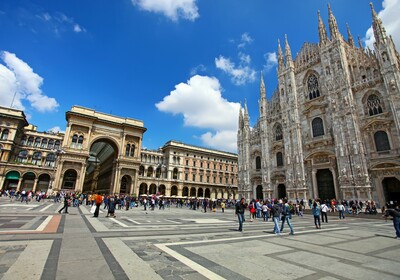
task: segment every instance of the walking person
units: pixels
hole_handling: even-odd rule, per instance
[[[321,228],[321,224],[320,215],[321,211],[320,207],[317,202],[318,201],[314,201],[313,205],[312,206],[312,213],[314,217],[314,223],[317,229],[319,229]]]
[[[110,217],[116,218],[115,212],[116,204],[116,199],[113,197],[109,197],[108,202],[108,211],[106,217],[112,216]]]
[[[274,205],[273,205],[271,210],[274,223],[274,229],[273,233],[279,235],[280,235],[280,231],[279,222],[281,218],[281,214],[282,210],[280,203],[281,205],[282,201],[280,199],[279,203],[275,203],[277,202],[275,201]]]
[[[397,205],[395,209],[391,208],[393,207],[391,204],[390,208],[383,207],[382,209],[384,213],[383,218],[384,216],[386,221],[389,216],[393,217],[393,224],[396,234],[396,239],[400,240],[400,212],[399,205]]]
[[[242,232],[243,230],[243,223],[245,220],[245,215],[244,217],[245,210],[247,207],[247,205],[245,203],[245,199],[243,198],[242,197],[240,201],[236,203],[235,210],[235,214],[237,215],[239,224],[239,228],[238,231]]]
[[[225,207],[225,203],[223,200],[221,203],[221,207],[222,213],[224,213]]]
[[[289,204],[288,203],[287,199],[284,199],[283,203],[285,204],[282,207],[282,222],[280,230],[281,233],[283,231],[285,222],[287,223],[290,229],[290,235],[294,235],[294,231],[290,221],[292,217],[292,213],[291,213]]]
[[[63,207],[57,212],[61,214],[62,210],[63,210],[65,211],[63,212],[68,214],[68,205],[70,197],[68,193],[64,195],[64,203]]]
[[[321,212],[322,220],[323,224],[324,222],[328,223],[328,219],[327,216],[328,208],[327,203],[323,203],[321,206]]]
[[[269,210],[267,203],[268,205],[268,200],[267,200],[263,203],[262,208],[263,217],[264,221],[268,222],[269,217],[269,213],[268,213],[270,209]]]
[[[345,214],[344,216],[345,209],[344,205],[339,201],[337,207],[337,208],[339,215],[339,219],[345,219]]]
[[[98,217],[99,215],[99,210],[103,200],[102,196],[98,193],[95,195],[95,198],[96,208],[94,214],[93,218],[94,217]]]

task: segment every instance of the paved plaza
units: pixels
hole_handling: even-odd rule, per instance
[[[52,201],[24,203],[12,202],[5,198],[0,198],[0,279],[188,279],[400,279],[400,239],[396,241],[392,221],[361,215],[340,220],[335,216],[329,216],[329,223],[316,230],[313,224],[313,218],[309,215],[292,219],[296,235],[290,235],[287,226],[281,236],[272,235],[273,223],[259,220],[252,222],[248,219],[244,225],[244,232],[237,232],[238,225],[232,208],[224,212],[204,212],[173,207],[163,210],[145,211],[141,208],[116,211],[117,218],[106,218],[103,208],[99,218],[93,218],[87,206],[69,208],[69,214],[58,214],[57,210],[63,205]]]

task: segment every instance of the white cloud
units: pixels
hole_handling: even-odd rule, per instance
[[[388,35],[392,35],[395,44],[398,50],[400,46],[400,19],[399,15],[400,7],[400,0],[383,0],[382,4],[383,8],[378,14],[381,19],[386,30]],[[373,49],[373,44],[375,40],[372,28],[371,26],[366,32],[365,43],[367,47]]]
[[[218,69],[220,69],[226,73],[231,76],[232,82],[236,85],[243,85],[249,82],[253,82],[256,78],[256,72],[254,69],[250,68],[249,64],[251,60],[249,56],[243,54],[239,54],[239,58],[241,62],[237,67],[229,58],[226,58],[221,55],[217,58],[215,58],[215,64]]]
[[[0,84],[0,104],[4,106],[11,106],[11,101],[13,106],[13,107],[24,110],[25,109],[21,102],[24,100],[28,101],[33,108],[41,112],[54,111],[59,105],[55,99],[42,94],[41,87],[43,83],[43,78],[36,74],[30,66],[15,55],[6,51],[3,51],[0,56],[6,65],[0,64],[0,80],[2,81]]]
[[[271,69],[277,65],[277,56],[276,52],[266,52],[268,53],[264,54],[264,57],[266,61],[266,65],[265,63],[264,68],[266,71],[272,70]]]
[[[184,125],[210,130],[208,132],[200,136],[204,144],[211,147],[228,151],[236,151],[236,138],[238,118],[240,107],[239,103],[230,102],[222,97],[221,91],[222,91],[219,81],[213,77],[195,75],[186,83],[181,83],[175,86],[175,90],[171,91],[169,95],[165,96],[162,101],[156,104],[158,110],[176,115],[182,114],[184,118]]]
[[[61,130],[62,129],[58,126],[56,126],[54,127],[49,129],[48,132],[51,133],[56,133],[54,134],[59,133],[65,133],[65,131]]]
[[[196,75],[197,74],[202,72],[206,72],[207,70],[207,69],[203,64],[199,64],[199,65],[191,69],[190,74],[192,76]]]
[[[36,17],[40,19],[47,25],[59,36],[60,32],[71,31],[71,30],[77,33],[84,32],[86,32],[86,29],[82,27],[82,26],[75,22],[75,19],[66,15],[62,13],[57,12],[53,14],[50,14],[46,12],[36,16]]]
[[[193,21],[199,17],[198,8],[196,4],[196,0],[132,0],[133,5],[137,5],[142,9],[146,11],[164,14],[167,17],[174,21],[177,21],[179,17],[189,20]]]
[[[253,41],[253,40],[247,32],[246,32],[242,34],[240,44],[239,42],[238,48],[243,48],[248,45],[252,43]]]

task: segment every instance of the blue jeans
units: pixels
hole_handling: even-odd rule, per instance
[[[396,233],[396,235],[399,239],[400,237],[400,217],[394,217],[393,219],[393,223]]]
[[[273,217],[274,225],[274,233],[279,234],[280,234],[279,222],[280,218],[281,217]]]
[[[339,218],[342,219],[343,218],[344,219],[345,218],[344,211],[343,210],[339,210]]]
[[[289,216],[286,216],[285,220],[283,220],[281,226],[280,231],[283,231],[285,222],[286,221],[290,229],[290,233],[294,233],[293,228],[291,224]]]
[[[243,229],[243,223],[245,219],[244,217],[244,213],[237,213],[239,224],[239,229],[237,230],[242,231]]]
[[[261,209],[257,209],[257,218],[261,218]]]
[[[321,224],[320,218],[319,214],[318,216],[314,215],[314,222],[316,227],[319,228],[320,228]]]
[[[264,217],[264,221],[268,222],[269,215],[268,211],[264,212],[263,213]]]

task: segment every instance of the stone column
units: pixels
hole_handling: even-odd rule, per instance
[[[312,179],[313,189],[312,187],[313,191],[313,198],[317,198],[318,194],[318,190],[317,179],[316,175],[317,171],[318,170],[314,169],[312,171]]]
[[[34,193],[35,192],[37,187],[38,180],[37,177],[34,181],[34,183],[32,191]]]
[[[333,178],[334,182],[334,186],[335,192],[336,200],[341,199],[340,194],[340,187],[337,180],[337,175],[334,168],[329,168],[330,172],[331,171]]]
[[[0,176],[0,190],[3,189],[4,186],[3,185],[5,181],[5,176]]]
[[[16,191],[19,191],[20,190],[23,178],[19,178],[19,179]]]

